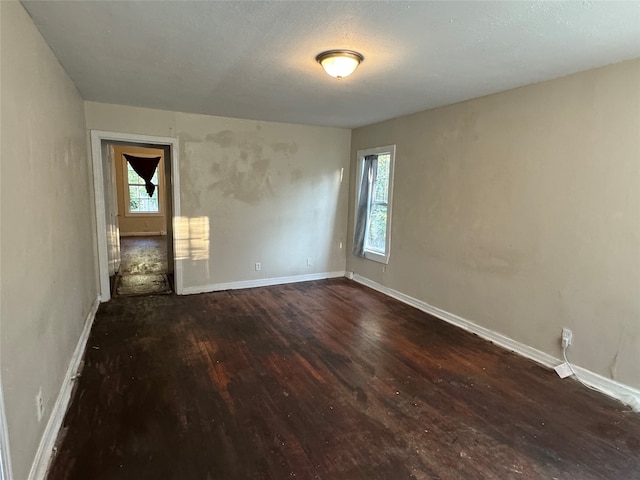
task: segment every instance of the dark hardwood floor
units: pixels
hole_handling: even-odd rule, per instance
[[[345,279],[340,279],[182,297],[172,296],[118,298],[100,307],[87,347],[85,364],[68,413],[48,480],[131,479],[409,479],[640,479],[640,415],[628,412],[623,405],[544,368],[419,311]]]

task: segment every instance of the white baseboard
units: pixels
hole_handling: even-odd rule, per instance
[[[149,232],[120,232],[120,237],[126,237],[145,236],[162,236],[167,235],[167,231],[153,231]]]
[[[611,379],[607,378],[583,368],[572,364],[577,376],[582,382],[603,393],[618,400],[627,405],[636,412],[640,413],[640,390],[634,388]],[[563,362],[558,359],[558,364]]]
[[[292,276],[268,278],[234,282],[213,284],[198,286],[184,287],[182,293],[186,295],[204,293],[234,289],[239,289],[252,288],[282,284],[303,282],[330,278],[345,277],[345,271],[338,271],[334,272],[326,272],[311,274]]]
[[[46,426],[33,462],[28,480],[44,480],[50,463],[52,459],[53,449],[71,399],[71,395],[76,376],[83,356],[88,338],[98,308],[100,303],[100,296],[97,296],[86,318],[84,326],[72,356],[60,390]]]
[[[447,322],[477,335],[503,348],[507,349],[532,360],[548,368],[552,368],[560,364],[564,361],[546,353],[499,333],[476,324],[468,320],[400,292],[384,286],[357,274],[353,274],[353,280],[357,282],[387,295]],[[573,366],[579,380],[595,389],[628,405],[636,411],[640,411],[640,390],[631,387],[607,378],[578,366]]]

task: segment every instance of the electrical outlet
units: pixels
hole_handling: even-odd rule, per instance
[[[256,262],[255,265],[255,269],[256,271],[260,271],[261,269],[261,264],[260,262]]]
[[[41,387],[36,395],[36,399],[35,401],[36,405],[36,409],[37,419],[39,423],[42,419],[44,414],[44,406]]]
[[[572,341],[573,335],[571,330],[567,328],[563,328],[562,331],[562,335],[561,340],[563,349],[564,348],[566,348],[572,345]]]
[[[307,266],[312,266],[312,259],[313,258],[309,257],[307,259]]]

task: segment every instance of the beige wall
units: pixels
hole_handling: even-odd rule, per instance
[[[176,234],[179,245],[175,256],[183,263],[185,288],[199,288],[214,284],[345,270],[350,130],[223,118],[86,102],[87,128],[139,134],[177,137],[179,141],[181,216]],[[254,269],[255,262],[262,262],[261,272]],[[312,258],[312,265],[307,267],[307,258]]]
[[[128,234],[150,232],[166,234],[166,206],[164,202],[164,195],[165,191],[163,171],[164,167],[164,151],[161,149],[156,149],[143,147],[115,145],[113,148],[116,177],[118,212],[118,218],[120,235],[125,236]],[[123,153],[147,157],[162,157],[158,168],[160,185],[158,199],[162,209],[162,215],[131,215],[127,216],[126,211],[127,194],[126,187],[126,180],[127,180]]]
[[[348,255],[347,269],[557,357],[562,326],[574,330],[573,361],[584,368],[635,387],[640,385],[640,62],[635,60],[353,130],[352,159],[358,149],[390,144],[397,144],[391,254],[386,273],[382,273],[382,265]],[[350,249],[353,229],[353,186],[350,204]]]
[[[1,226],[1,259],[0,294],[1,322],[0,359],[14,473],[14,479],[26,479],[42,435],[91,306],[97,295],[90,182],[85,131],[83,100],[19,3],[4,1],[0,3],[1,19]],[[41,421],[37,422],[35,397],[41,387],[46,413]]]

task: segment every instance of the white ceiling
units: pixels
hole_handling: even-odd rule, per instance
[[[640,56],[640,2],[426,2],[335,2],[305,1],[213,2],[171,1],[167,2],[125,1],[22,1],[33,20],[86,100],[232,117],[316,125],[355,127]],[[314,60],[319,51],[343,47],[361,52],[366,59],[351,77],[339,81],[326,75]]]

